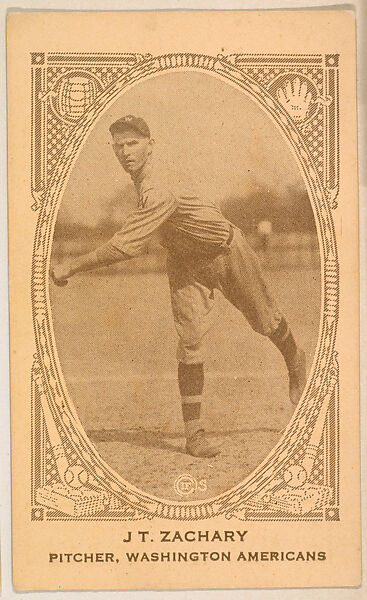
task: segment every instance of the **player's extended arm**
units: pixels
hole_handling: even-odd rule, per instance
[[[109,249],[102,246],[101,248],[80,256],[69,259],[53,267],[50,272],[52,279],[56,285],[66,285],[68,279],[75,274],[79,272],[91,270],[105,266],[107,266],[115,262],[131,258],[122,252],[114,250],[113,248]]]
[[[152,189],[148,195],[145,206],[132,213],[127,219],[122,229],[114,235],[110,241],[92,252],[66,261],[51,269],[51,276],[56,285],[66,285],[68,279],[76,273],[110,265],[116,262],[129,259],[142,253],[154,231],[173,213],[177,206],[177,201],[171,193],[160,189]]]

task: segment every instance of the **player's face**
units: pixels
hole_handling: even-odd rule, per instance
[[[152,140],[146,137],[134,130],[127,130],[123,132],[118,132],[113,135],[113,149],[120,163],[126,172],[133,174],[137,172],[145,163],[152,150]]]

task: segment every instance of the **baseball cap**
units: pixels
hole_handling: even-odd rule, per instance
[[[128,129],[134,130],[138,132],[144,136],[150,138],[151,136],[149,128],[146,122],[142,118],[131,115],[127,115],[123,117],[112,123],[109,129],[111,135],[118,132],[122,132]]]

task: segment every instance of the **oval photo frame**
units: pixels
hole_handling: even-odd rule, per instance
[[[284,495],[280,494],[277,502],[269,505],[269,492],[274,489],[287,493],[287,489],[307,487],[307,461],[311,461],[320,441],[330,400],[335,397],[337,384],[337,362],[334,348],[337,324],[338,284],[337,251],[329,198],[323,186],[310,154],[295,121],[274,95],[242,71],[225,57],[214,57],[191,54],[172,54],[159,57],[146,57],[98,95],[88,110],[78,121],[68,142],[61,151],[39,214],[34,247],[32,281],[41,283],[32,287],[33,312],[37,354],[32,375],[33,399],[41,404],[48,431],[52,430],[63,447],[56,460],[68,486],[75,479],[75,489],[81,489],[84,477],[71,470],[68,461],[68,454],[72,453],[78,457],[78,462],[88,474],[90,484],[94,487],[96,495],[95,505],[100,507],[90,519],[104,518],[122,520],[159,517],[178,520],[195,520],[209,518],[218,514],[248,519],[252,509],[267,514],[279,510]],[[68,395],[58,359],[53,331],[48,286],[48,271],[50,260],[54,226],[68,175],[90,130],[97,119],[124,91],[144,78],[153,77],[165,71],[177,69],[209,73],[229,83],[248,95],[269,115],[292,150],[305,182],[317,225],[321,260],[322,298],[320,334],[310,378],[302,401],[297,408],[283,436],[263,462],[242,483],[210,500],[177,503],[159,499],[128,484],[103,461],[85,433],[72,402]],[[315,508],[322,508],[329,499],[325,491],[320,493]],[[110,506],[109,517],[103,517],[102,506]],[[292,509],[284,519],[292,519]],[[305,472],[306,478],[298,475]],[[58,445],[51,440],[52,447]]]

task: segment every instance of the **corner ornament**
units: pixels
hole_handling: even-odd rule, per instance
[[[289,115],[296,124],[303,124],[318,111],[319,106],[331,106],[332,98],[328,96],[324,98],[318,95],[315,85],[307,77],[297,77],[293,79],[289,78],[281,81],[279,86],[276,90],[276,97],[283,108]]]

